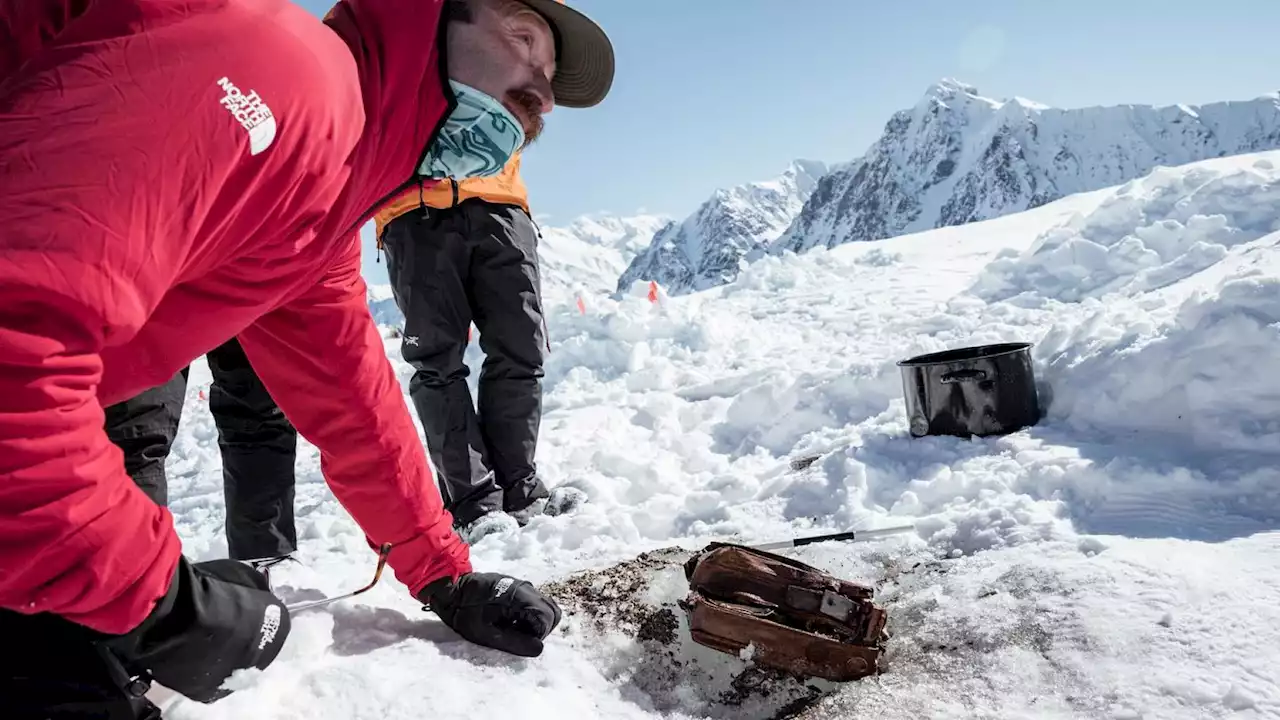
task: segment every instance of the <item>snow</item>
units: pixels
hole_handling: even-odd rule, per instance
[[[614,279],[621,275],[631,261],[647,247],[654,235],[671,222],[670,218],[658,215],[639,215],[623,218],[604,216],[578,218],[566,228],[543,228],[539,248],[539,257],[545,294],[553,302],[571,296],[570,303],[575,297],[608,294],[614,290]]]
[[[829,169],[824,163],[810,160],[795,160],[778,178],[718,190],[683,222],[669,224],[654,235],[648,246],[633,259],[617,282],[618,292],[624,292],[638,281],[657,281],[671,294],[682,294],[721,285],[734,280],[744,264],[755,259],[787,229]]]
[[[1174,168],[1160,168],[1144,178],[1123,185],[1094,212],[1043,234],[1028,257],[995,263],[983,279],[988,289],[981,294],[989,300],[1022,292],[1071,302],[1116,292],[1130,296],[1176,283],[1225,259],[1233,247],[1249,243],[1280,229],[1274,207],[1280,202],[1280,173],[1269,159],[1261,159],[1244,168],[1234,159],[1219,163],[1207,162],[1191,173]]]
[[[391,285],[385,284],[368,284],[367,293],[370,310],[376,322],[380,325],[402,326],[404,321],[403,316],[395,302]]]
[[[551,336],[539,463],[549,485],[580,488],[590,499],[566,515],[534,518],[526,528],[484,538],[471,549],[476,567],[524,576],[562,598],[566,618],[539,659],[518,659],[462,642],[389,578],[361,597],[298,616],[281,660],[233,679],[240,691],[209,707],[179,700],[165,713],[173,720],[339,720],[497,717],[546,718],[1081,718],[1280,718],[1280,384],[1271,368],[1280,346],[1280,208],[1275,195],[1280,153],[1266,152],[1161,169],[1125,185],[1076,194],[1028,211],[897,238],[760,258],[729,285],[650,303],[640,285],[577,308],[571,291],[548,301]],[[881,675],[850,683],[775,681],[768,693],[743,691],[759,680],[752,661],[693,645],[679,609],[666,645],[636,628],[684,595],[681,555],[714,539],[756,541],[908,523],[917,532],[867,543],[811,545],[787,554],[875,587],[892,631]],[[1047,416],[1035,427],[993,438],[909,437],[897,360],[947,348],[1007,341],[1031,341]],[[281,594],[342,593],[367,583],[375,561],[361,534],[322,483],[316,449],[302,442],[298,467],[300,561],[276,571]],[[171,466],[174,515],[187,554],[201,560],[225,554],[216,430],[199,394],[208,375],[196,368]],[[386,350],[406,387],[411,371],[389,337]],[[565,256],[565,273],[595,271]],[[566,282],[600,287],[586,275]]]

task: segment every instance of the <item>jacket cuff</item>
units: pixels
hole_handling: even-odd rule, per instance
[[[468,547],[447,524],[445,531],[424,532],[409,540],[393,544],[387,559],[396,576],[410,591],[416,599],[431,582],[447,578],[454,580],[472,571]]]

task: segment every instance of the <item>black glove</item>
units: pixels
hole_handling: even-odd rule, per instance
[[[139,626],[127,634],[113,637],[103,642],[130,670],[146,670],[158,683],[193,700],[209,703],[230,693],[218,687],[236,670],[244,668],[265,668],[278,656],[290,629],[290,619],[284,604],[270,592],[266,578],[247,565],[229,559],[192,564],[182,557],[168,592]]]
[[[561,611],[555,602],[541,594],[531,583],[496,573],[473,573],[461,575],[456,584],[448,577],[432,582],[422,590],[417,599],[427,604],[452,629],[469,641],[520,656],[537,657],[543,652],[543,641],[561,621]]]

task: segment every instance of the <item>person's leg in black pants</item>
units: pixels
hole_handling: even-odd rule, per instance
[[[537,255],[537,232],[529,215],[520,207],[475,202],[466,204],[471,226],[468,238],[472,248],[470,299],[485,359],[478,382],[478,408],[481,433],[499,486],[503,488],[505,511],[514,513],[527,509],[535,500],[546,498],[549,494],[537,474],[535,457],[541,414],[541,385],[547,340],[543,316]]]
[[[536,260],[536,232],[528,215],[520,208],[471,199],[453,208],[409,212],[387,223],[382,235],[394,297],[406,319],[401,353],[416,369],[410,393],[427,437],[428,449],[441,478],[441,493],[460,526],[496,509],[518,513],[549,494],[537,476],[534,460],[541,405],[540,383],[546,341]],[[469,372],[463,360],[471,320],[475,320],[486,359],[479,381],[478,415],[466,382]]]
[[[213,377],[209,403],[218,430],[223,469],[226,530],[230,558],[242,560],[282,556],[297,550],[294,514],[294,467],[297,433],[274,402],[248,362],[237,340],[232,339],[206,355]],[[105,409],[107,435],[124,453],[126,471],[157,504],[167,505],[166,461],[179,425],[189,369],[185,368],[169,382]]]
[[[233,339],[206,354],[213,377],[209,401],[218,432],[222,459],[226,510],[226,533],[230,558],[240,560],[275,557],[293,553],[297,548],[294,507],[297,432],[273,400],[249,363],[238,341]]]
[[[105,430],[108,438],[123,451],[126,471],[140,488],[158,505],[167,506],[167,480],[165,464],[179,425],[186,390],[188,369],[185,368],[166,383],[143,392],[129,399],[105,408]]]
[[[410,395],[426,435],[427,447],[446,509],[453,515],[455,528],[464,528],[488,513],[502,510],[502,494],[491,473],[467,380],[469,370],[463,361],[472,314],[468,298],[472,262],[466,215],[460,208],[448,210],[411,211],[391,221],[383,230],[382,240],[395,301],[406,319],[402,342],[402,357],[416,368],[410,384]]]

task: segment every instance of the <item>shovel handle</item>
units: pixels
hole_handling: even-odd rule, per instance
[[[757,550],[769,550],[799,547],[821,542],[836,541],[847,541],[852,542],[865,541],[895,534],[914,531],[916,529],[913,524],[893,527],[858,531],[852,531],[793,539],[749,546]]]
[[[794,539],[791,544],[795,547],[799,547],[820,542],[835,541],[853,541],[858,534],[852,530],[848,532]]]
[[[373,588],[378,582],[386,565],[388,556],[392,548],[392,543],[383,543],[379,549],[379,557],[373,580],[367,585],[357,590],[345,594],[313,601],[307,601],[285,606],[290,615],[307,610],[325,606],[335,602],[357,596]]]

